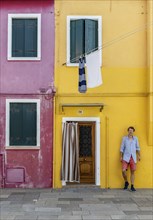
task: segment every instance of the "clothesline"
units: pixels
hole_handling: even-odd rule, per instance
[[[101,50],[103,48],[101,47],[97,47],[85,53],[81,54],[81,55],[74,58],[69,61],[72,62],[79,59],[79,58],[84,57],[89,54],[95,51]],[[62,64],[64,65],[68,64],[66,63]]]
[[[152,26],[153,24],[153,23],[149,23],[151,24],[145,24],[140,27],[133,30],[114,39],[103,44],[103,46],[99,46],[92,49],[93,50],[88,51],[85,53],[81,54],[78,56],[72,59],[67,62],[66,62],[61,65],[67,65],[65,64],[70,63],[77,60],[81,57],[85,56],[97,50],[98,51],[103,49],[109,46],[110,46],[115,43],[119,41],[127,38],[136,33],[145,29],[149,26]]]

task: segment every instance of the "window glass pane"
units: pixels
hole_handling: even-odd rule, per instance
[[[37,19],[12,19],[12,56],[15,57],[36,57],[37,55]]]
[[[13,146],[20,146],[18,145],[25,146],[36,146],[36,132],[37,134],[36,126],[37,128],[36,123],[37,119],[36,118],[36,103],[11,103],[10,106],[10,145]]]
[[[82,157],[87,157],[92,156],[92,129],[91,131],[92,127],[91,126],[83,125],[84,126],[79,126],[79,156]]]

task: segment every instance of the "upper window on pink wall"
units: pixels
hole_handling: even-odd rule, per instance
[[[8,60],[40,60],[41,58],[41,14],[8,14]]]

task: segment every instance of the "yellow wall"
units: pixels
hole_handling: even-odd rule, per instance
[[[148,78],[147,76],[148,81],[147,85],[148,93],[148,141],[149,145],[153,145],[153,1],[148,1],[147,4],[147,40],[147,68]]]
[[[122,136],[127,134],[127,127],[133,125],[136,129],[135,135],[139,137],[142,158],[141,162],[137,164],[137,168],[135,184],[137,188],[149,188],[153,187],[152,164],[153,149],[152,132],[153,121],[152,116],[153,106],[152,83],[153,75],[152,71],[153,67],[151,59],[153,50],[152,46],[152,25],[146,26],[147,22],[151,23],[152,15],[152,4],[147,1],[134,1],[96,0],[92,1],[84,0],[55,0],[56,47],[55,54],[55,84],[57,91],[55,99],[54,142],[54,187],[61,187],[60,174],[61,161],[62,125],[62,117],[100,117],[101,122],[100,127],[101,147],[100,145],[101,166],[100,170],[101,176],[101,187],[120,188],[123,184],[123,180],[121,174],[121,167],[119,150]],[[89,89],[84,95],[78,92],[78,67],[70,67],[61,64],[66,63],[66,19],[68,15],[98,15],[102,16],[102,44],[103,48],[102,53],[102,72],[103,84],[97,88]],[[60,113],[60,103],[104,103],[104,108],[101,113],[98,108],[76,107],[64,108],[64,113]],[[150,17],[146,16],[149,8]],[[151,60],[148,63],[148,53]],[[83,110],[82,115],[78,110]]]

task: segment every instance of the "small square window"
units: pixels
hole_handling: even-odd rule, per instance
[[[6,100],[6,146],[21,146],[19,147],[26,146],[39,146],[40,144],[40,105],[39,100]]]
[[[67,19],[67,63],[71,65],[78,63],[79,57],[85,54],[88,54],[94,51],[99,50],[100,54],[100,60],[101,58],[102,41],[101,36],[102,29],[101,26],[101,17],[99,16],[68,16]]]
[[[40,60],[40,21],[41,17],[40,14],[9,14],[8,17],[8,60]]]

